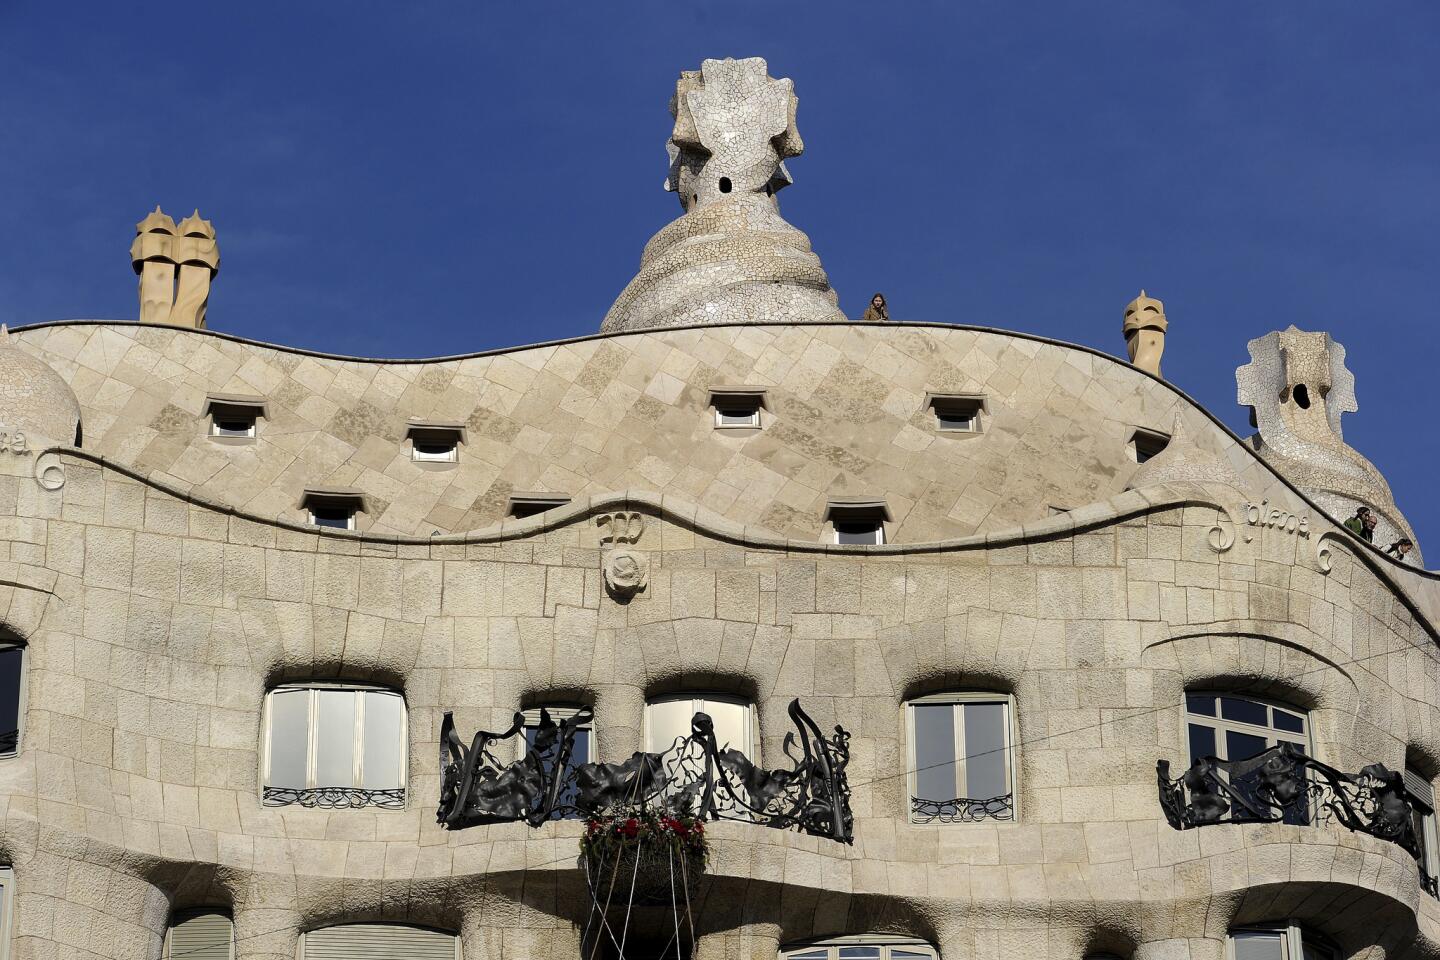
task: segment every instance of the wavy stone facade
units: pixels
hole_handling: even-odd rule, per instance
[[[1240,922],[1298,918],[1358,957],[1440,956],[1440,903],[1421,889],[1413,858],[1395,845],[1334,827],[1253,824],[1175,831],[1155,798],[1155,760],[1185,758],[1184,691],[1243,690],[1309,710],[1317,754],[1341,769],[1440,763],[1434,578],[1360,545],[1169,385],[1082,350],[989,331],[895,325],[679,330],[620,335],[436,363],[340,362],[206,333],[119,323],[49,325],[16,332],[14,342],[69,375],[94,443],[4,456],[6,628],[28,644],[27,706],[19,755],[4,762],[4,858],[15,868],[14,955],[156,958],[169,915],[184,906],[220,905],[234,913],[237,958],[292,958],[300,932],[342,921],[407,921],[460,933],[465,957],[576,957],[586,901],[575,862],[576,823],[481,827],[448,834],[433,823],[440,713],[453,708],[462,729],[502,729],[514,708],[557,697],[593,703],[601,755],[619,759],[638,747],[645,698],[681,689],[728,690],[758,705],[761,757],[779,760],[786,702],[799,696],[820,722],[852,730],[854,847],[743,824],[718,823],[694,956],[774,958],[778,946],[820,935],[883,931],[926,939],[945,957],[1076,957],[1100,947],[1138,958],[1221,958],[1227,929]],[[408,798],[404,811],[267,808],[260,801],[261,702],[277,683],[318,678],[373,682],[404,692],[409,717]],[[953,688],[1013,694],[1018,732],[1015,823],[913,824],[907,821],[905,701]],[[500,521],[494,506],[451,514],[476,529],[426,536],[438,489],[533,485],[561,418],[541,419],[539,395],[575,418],[566,440],[615,455],[609,472],[545,482],[575,501],[534,518]],[[1194,441],[1226,458],[1247,487],[1174,482],[1121,493],[1124,426],[1164,426],[1178,413]],[[357,532],[317,530],[285,512],[300,486],[342,478],[393,483],[378,525]],[[394,432],[407,416],[468,418],[471,438],[448,473],[396,478]],[[845,490],[888,497],[898,516],[888,545],[820,543],[816,499]],[[649,584],[627,604],[605,594],[597,516],[638,511]],[[198,402],[242,384],[272,405],[253,446],[206,445]],[[767,383],[776,418],[742,439],[716,431],[699,397],[720,379]],[[938,437],[917,412],[926,391],[985,391],[992,419],[978,436]],[[274,501],[221,481],[228,471],[293,484]],[[1051,518],[1018,512],[1023,491],[1075,507]],[[1306,520],[1306,537],[1260,515],[1260,499]],[[986,516],[952,516],[955,501],[994,488]],[[342,384],[368,437],[346,441]],[[305,411],[335,431],[296,430]]]
[[[1242,398],[1257,407],[1264,443],[1246,443],[1159,376],[1083,348],[1001,331],[949,325],[839,322],[817,259],[784,300],[820,315],[766,317],[750,274],[700,269],[709,247],[637,279],[600,336],[433,361],[380,361],[317,355],[184,326],[83,320],[17,329],[0,347],[0,655],[22,648],[14,755],[0,754],[0,865],[0,959],[185,957],[171,928],[202,907],[207,931],[232,929],[234,958],[291,960],[323,929],[330,944],[404,924],[412,950],[457,944],[463,960],[599,957],[576,820],[440,828],[441,729],[449,710],[459,730],[506,730],[517,710],[564,704],[592,709],[595,756],[615,762],[647,747],[647,701],[680,693],[754,705],[756,764],[783,768],[795,699],[823,729],[848,729],[853,845],[749,822],[713,822],[710,863],[686,918],[639,908],[629,956],[769,959],[821,937],[903,938],[910,955],[956,960],[1244,960],[1229,938],[1254,924],[1304,928],[1306,958],[1440,958],[1440,897],[1409,816],[1440,767],[1440,578],[1352,536],[1326,508],[1369,501],[1395,529],[1409,531],[1377,473],[1338,485],[1315,459],[1342,455],[1337,424],[1354,399],[1328,339],[1321,365],[1273,351],[1241,378]],[[1322,816],[1318,798],[1285,822],[1220,823],[1215,802],[1186,821],[1162,804],[1156,761],[1187,769],[1198,694],[1246,699],[1305,729],[1305,751],[1336,770],[1413,776],[1357,830]],[[769,211],[799,146],[789,82],[769,80],[762,61],[712,61],[680,80],[671,177],[688,199],[682,233],[740,197]],[[338,683],[404,698],[398,773],[380,808],[354,783],[270,789],[277,696],[335,691]],[[1006,796],[971,822],[915,822],[916,701],[981,695],[1007,705]],[[845,511],[866,510],[877,544],[840,543]],[[730,104],[764,136],[711,141]],[[1337,389],[1333,408],[1291,410],[1298,384]],[[713,301],[745,316],[683,327]],[[740,266],[773,281],[771,255]],[[1158,372],[1158,340],[1140,352]],[[754,420],[728,414],[745,397]]]

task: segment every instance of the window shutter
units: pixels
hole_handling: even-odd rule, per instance
[[[1431,783],[1411,769],[1407,768],[1404,772],[1403,779],[1406,789],[1415,797],[1420,800],[1433,810],[1435,805],[1433,787]]]
[[[303,960],[458,960],[458,940],[454,935],[416,927],[387,924],[354,924],[328,927],[308,932],[304,935]]]
[[[231,960],[233,939],[232,920],[227,914],[214,910],[198,910],[179,915],[169,930],[167,960]]]

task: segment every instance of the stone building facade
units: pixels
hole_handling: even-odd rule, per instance
[[[1440,957],[1434,827],[1425,792],[1440,768],[1438,577],[1378,547],[1412,533],[1377,472],[1339,438],[1339,415],[1355,406],[1341,351],[1326,336],[1278,331],[1240,374],[1240,399],[1256,409],[1259,439],[1242,440],[1170,383],[1124,360],[1019,333],[947,324],[845,321],[807,241],[773,207],[800,144],[789,82],[768,80],[763,61],[710,61],[678,85],[671,179],[686,212],[656,240],[598,336],[425,362],[343,358],[254,342],[182,322],[69,321],[18,328],[0,346],[0,596],[12,748],[0,764],[0,925],[13,958],[461,956],[467,959],[606,956],[576,848],[586,825],[576,818],[443,829],[435,821],[444,713],[463,731],[506,729],[517,710],[587,708],[589,759],[618,760],[655,747],[660,703],[707,703],[763,767],[785,768],[792,699],[823,727],[848,730],[853,843],[731,820],[709,825],[710,861],[686,916],[638,908],[625,956],[1051,958],[1109,955],[1133,960]],[[1235,766],[1165,789],[1156,761],[1183,773],[1208,754],[1233,764],[1249,743],[1277,760],[1312,757],[1299,802],[1244,785]],[[1378,514],[1376,546],[1341,526],[1355,504]],[[1230,816],[1205,817],[1205,785],[1227,782]],[[734,126],[760,132],[727,152],[704,144]],[[1403,804],[1404,835],[1382,830],[1385,802]],[[1387,795],[1377,764],[1406,778]],[[1248,800],[1273,816],[1234,817]]]

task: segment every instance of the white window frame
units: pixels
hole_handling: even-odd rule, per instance
[[[1127,442],[1126,448],[1129,459],[1138,464],[1146,462],[1162,453],[1168,446],[1171,440],[1171,435],[1158,431],[1138,427],[1133,429]],[[1141,460],[1141,446],[1153,449],[1147,451]]]
[[[1248,924],[1232,928],[1226,936],[1226,960],[1236,960],[1235,942],[1237,934],[1259,934],[1268,935],[1281,934],[1282,960],[1305,960],[1306,932],[1298,923],[1291,921],[1286,923],[1264,924]],[[1328,960],[1339,960],[1339,952],[1329,941],[1311,933],[1308,945],[1311,950],[1321,954],[1328,954]]]
[[[316,691],[351,691],[357,694],[376,693],[400,698],[401,708],[399,782],[395,787],[375,788],[370,789],[396,789],[408,792],[409,741],[408,736],[408,706],[402,693],[382,686],[318,681],[306,683],[290,683],[279,685],[267,691],[264,700],[264,721],[262,725],[262,748],[261,789],[271,788],[271,755],[273,711],[273,696],[278,693],[298,691],[308,693],[306,765],[306,785],[302,788],[275,787],[279,789],[313,789],[327,787],[363,789],[364,708],[366,697],[356,697],[351,784],[324,784],[316,782],[316,773],[319,697],[315,696]]]
[[[209,419],[206,433],[209,438],[220,443],[250,443],[258,437],[258,423],[267,416],[267,408],[263,399],[214,395],[208,398],[205,411]],[[228,431],[221,428],[220,421],[248,421],[248,427],[242,431]]]
[[[748,721],[745,725],[746,743],[739,745],[729,742],[728,747],[740,750],[753,764],[760,765],[756,746],[759,742],[758,727],[758,714],[753,701],[747,698],[715,691],[686,691],[680,693],[646,698],[642,725],[642,741],[648,752],[651,746],[652,706],[664,703],[672,703],[687,700],[691,702],[690,717],[699,712],[706,712],[706,703],[723,703],[740,706],[746,709]],[[671,738],[670,743],[655,745],[662,750],[668,748],[675,738]],[[688,726],[678,736],[690,736],[690,730]],[[726,749],[727,743],[717,743],[721,750]]]
[[[905,702],[906,749],[905,807],[909,821],[918,824],[912,809],[912,799],[917,796],[918,780],[917,740],[914,719],[914,706],[948,704],[957,707],[979,703],[1002,703],[1005,707],[1006,713],[1004,726],[1006,762],[1006,783],[1012,802],[1012,822],[1020,820],[1020,806],[1018,766],[1018,736],[1014,695],[987,691],[965,691],[961,692],[944,692],[917,697]],[[953,711],[955,726],[955,742],[957,751],[962,751],[965,744],[963,710],[957,709]],[[964,776],[966,756],[956,757],[959,775]],[[973,800],[992,799],[983,797],[966,797]],[[948,827],[957,824],[942,824]]]
[[[458,463],[460,446],[466,442],[466,434],[463,426],[422,422],[413,422],[407,425],[407,438],[410,442],[412,462],[445,464]],[[421,446],[444,447],[440,452],[427,452],[421,450]]]
[[[1308,711],[1280,701],[1247,694],[1218,690],[1184,690],[1184,712],[1185,716],[1184,741],[1186,754],[1192,764],[1196,757],[1189,757],[1190,750],[1189,729],[1192,724],[1208,727],[1216,731],[1217,756],[1223,753],[1226,761],[1246,758],[1230,758],[1226,749],[1224,734],[1231,731],[1264,738],[1267,750],[1282,742],[1303,742],[1307,756],[1314,757],[1313,730]],[[1303,731],[1299,733],[1279,729],[1273,725],[1273,713],[1268,714],[1271,726],[1262,726],[1246,722],[1226,719],[1221,716],[1222,707],[1219,700],[1222,696],[1262,705],[1271,710],[1278,709],[1301,718]],[[1190,696],[1216,697],[1215,716],[1192,712],[1189,703]]]
[[[27,705],[27,698],[29,658],[28,644],[18,639],[0,639],[0,651],[15,649],[19,654],[19,672],[16,711],[16,742],[13,750],[0,751],[0,760],[13,759],[19,755],[23,747],[25,720]],[[3,960],[4,954],[0,952],[0,960]]]
[[[722,430],[730,429],[751,430],[764,428],[764,411],[766,404],[766,390],[758,387],[716,387],[711,390],[710,404],[713,409],[715,429]]]
[[[174,911],[167,922],[162,951],[162,960],[180,960],[179,956],[172,958],[172,935],[176,927],[200,914],[216,914],[224,916],[229,923],[230,940],[229,945],[229,959],[233,960],[235,952],[235,940],[233,914],[226,908],[219,906],[203,906]]]
[[[847,947],[879,947],[880,960],[902,960],[892,956],[892,950],[898,950],[914,954],[923,954],[934,960],[938,960],[938,953],[935,947],[921,939],[897,935],[877,934],[858,935],[811,940],[782,946],[778,954],[781,960],[803,957],[822,950],[826,951],[825,960],[840,960],[840,951]]]

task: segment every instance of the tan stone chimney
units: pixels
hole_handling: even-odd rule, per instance
[[[211,280],[218,271],[219,253],[213,225],[199,216],[198,209],[178,225],[158,207],[136,226],[137,235],[131,246],[132,266],[139,277],[140,322],[161,323],[204,329]]]

